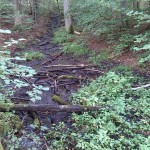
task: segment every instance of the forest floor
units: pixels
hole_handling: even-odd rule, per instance
[[[39,23],[38,26],[34,27],[27,31],[18,32],[14,31],[10,34],[4,34],[0,33],[0,45],[2,45],[7,41],[11,39],[18,40],[19,38],[23,38],[27,39],[20,42],[22,43],[18,45],[14,44],[9,48],[11,51],[12,57],[19,55],[24,55],[24,53],[37,52],[43,54],[42,58],[34,59],[23,62],[19,62],[24,65],[30,66],[35,69],[37,73],[34,78],[29,80],[35,83],[33,84],[47,86],[51,90],[43,92],[42,96],[42,100],[35,103],[40,104],[49,104],[58,105],[63,103],[70,104],[69,97],[82,86],[88,83],[92,80],[106,73],[113,68],[120,65],[125,65],[129,66],[133,69],[135,73],[148,78],[150,77],[150,72],[149,67],[138,67],[138,60],[135,54],[128,52],[122,54],[116,57],[106,61],[102,61],[100,64],[96,65],[87,62],[85,57],[77,57],[71,54],[66,54],[62,52],[62,47],[58,45],[53,43],[53,32],[56,28],[53,28],[47,23],[43,25]],[[52,123],[56,124],[62,121],[69,125],[71,124],[70,113],[61,113],[37,112],[36,115],[40,122],[40,125],[46,125],[49,129]],[[100,41],[94,37],[90,37],[87,43],[89,49],[96,51],[109,47],[107,41]],[[34,123],[35,116],[30,113],[24,112],[18,112],[21,118],[24,119],[24,124],[27,133],[30,132],[36,132],[29,125]],[[26,90],[18,91],[13,99],[14,103],[30,103],[26,94]],[[27,145],[32,147],[35,143],[31,142],[30,140],[26,139],[23,144],[23,147]],[[3,29],[12,29],[11,25],[5,25],[0,27]],[[57,101],[58,97],[62,101]]]

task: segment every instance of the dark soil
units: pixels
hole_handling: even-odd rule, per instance
[[[70,54],[65,54],[61,52],[62,47],[53,43],[53,32],[57,26],[57,19],[53,18],[52,20],[54,24],[51,23],[49,24],[47,33],[40,37],[36,43],[27,45],[22,49],[17,49],[13,55],[17,55],[18,52],[31,51],[35,52],[37,51],[43,53],[45,57],[42,59],[36,59],[29,61],[21,62],[17,62],[26,66],[30,66],[36,70],[37,74],[33,78],[28,80],[27,82],[31,82],[37,85],[42,85],[51,89],[48,91],[43,91],[43,94],[41,96],[42,101],[36,101],[35,104],[43,104],[60,105],[51,99],[55,95],[59,96],[65,103],[71,104],[71,101],[69,99],[70,95],[76,91],[81,87],[86,84],[88,84],[91,80],[96,78],[103,74],[107,70],[109,64],[109,67],[113,67],[108,63],[106,64],[106,68],[101,69],[104,71],[97,70],[100,69],[95,66],[91,66],[91,64],[87,64],[90,66],[85,68],[83,67],[75,67],[75,65],[86,65],[83,58],[77,58]],[[61,112],[57,113],[53,112],[41,112],[17,112],[24,124],[24,130],[25,134],[23,134],[22,139],[21,146],[22,144],[22,149],[31,148],[36,144],[25,135],[30,133],[37,134],[42,141],[41,130],[35,130],[30,124],[34,124],[34,120],[38,118],[41,126],[47,127],[47,130],[51,128],[52,124],[58,124],[59,122],[63,122],[69,126],[71,125],[70,113]],[[18,91],[17,91],[13,100],[16,103],[33,103],[27,100],[30,99],[26,93],[27,89],[28,88],[24,88]],[[73,65],[73,69],[69,69],[66,67],[58,67],[61,65]],[[56,67],[45,68],[47,67],[52,65],[59,65]],[[36,145],[36,149],[40,149],[37,147],[41,147],[41,145]]]

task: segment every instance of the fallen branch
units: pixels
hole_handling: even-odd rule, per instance
[[[79,112],[92,111],[96,111],[104,109],[113,109],[107,106],[93,106],[71,105],[57,105],[41,104],[0,104],[0,112],[7,112],[15,110],[18,111],[36,111],[47,112],[45,111],[54,112]]]
[[[69,65],[57,64],[59,65],[54,65],[44,66],[45,68],[56,67],[97,67],[97,65],[86,65],[82,64],[78,65]]]
[[[150,87],[150,84],[145,84],[147,85],[143,85],[139,87],[133,88],[132,89],[132,90],[136,90],[144,88]]]
[[[41,46],[45,45],[49,43],[49,41],[44,41],[44,42],[39,44],[39,46]]]
[[[20,98],[22,97],[11,97],[11,100],[15,100],[24,101],[30,101],[30,99]]]

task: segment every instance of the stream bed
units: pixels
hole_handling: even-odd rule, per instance
[[[21,49],[21,53],[27,50],[31,52],[39,52],[43,54],[45,58],[39,59],[34,59],[30,61],[21,62],[22,66],[23,65],[29,66],[36,70],[37,74],[32,78],[29,81],[37,85],[41,85],[45,87],[49,87],[49,91],[43,91],[40,101],[36,101],[35,104],[42,104],[59,105],[59,103],[53,100],[54,96],[56,99],[60,98],[65,103],[69,105],[71,103],[69,99],[70,95],[79,89],[79,88],[88,83],[93,79],[96,78],[102,74],[102,72],[97,70],[93,72],[92,69],[98,69],[90,65],[86,68],[81,65],[85,65],[83,59],[77,58],[70,54],[64,54],[62,51],[62,47],[58,45],[53,42],[53,33],[57,25],[57,18],[51,18],[51,22],[48,26],[48,29],[46,34],[40,37],[36,43],[27,45],[24,49]],[[20,143],[19,149],[22,150],[30,149],[31,150],[48,150],[47,144],[45,140],[43,135],[50,130],[53,124],[57,125],[61,122],[65,123],[68,127],[71,126],[72,122],[70,117],[72,113],[62,112],[43,112],[45,111],[39,112],[29,112],[20,111],[16,112],[20,117],[23,123],[23,128],[21,132],[21,135],[19,139]],[[15,93],[15,97],[14,102],[17,103],[27,103],[32,104],[32,102],[28,101],[29,97],[26,93],[27,89],[21,89]],[[51,66],[49,67],[46,66]],[[69,65],[69,70],[68,68]]]

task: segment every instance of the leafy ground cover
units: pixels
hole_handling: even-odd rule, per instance
[[[57,128],[58,131],[54,130],[49,132],[47,136],[49,139],[53,134],[55,138],[53,140],[53,146],[57,149],[69,149],[70,146],[76,149],[90,150],[95,149],[105,149],[109,150],[113,149],[122,150],[130,149],[147,150],[150,148],[149,130],[149,117],[150,89],[143,89],[143,88],[135,90],[132,88],[134,84],[138,82],[139,79],[131,74],[121,75],[123,74],[112,72],[110,71],[89,84],[89,85],[82,88],[76,93],[71,98],[72,103],[77,104],[93,106],[101,105],[108,106],[111,108],[107,110],[105,109],[101,111],[95,112],[76,114],[72,114],[72,126],[69,130],[63,125],[64,130],[62,131],[61,129]]]

